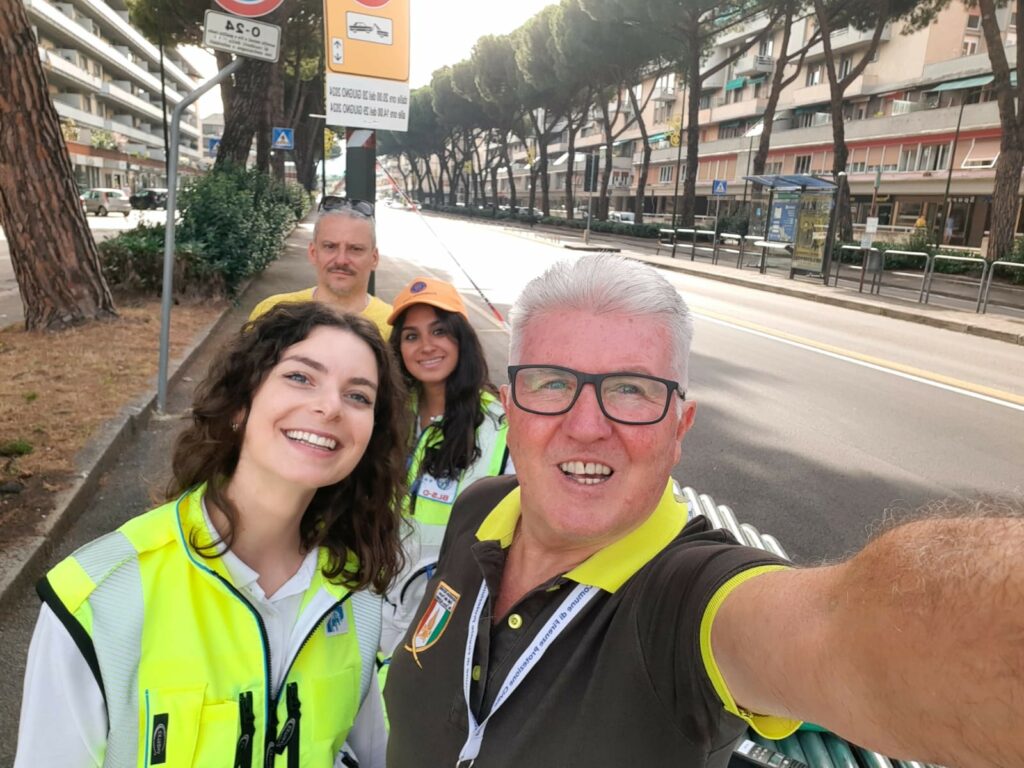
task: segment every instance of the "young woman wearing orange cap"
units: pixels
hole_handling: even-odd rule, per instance
[[[404,635],[432,575],[453,504],[459,493],[478,479],[513,471],[508,457],[504,411],[490,382],[482,346],[470,322],[461,296],[451,284],[431,277],[416,277],[397,295],[388,322],[394,327],[389,341],[399,360],[411,392],[416,419],[409,460],[409,494],[406,514],[414,529],[406,544],[407,566],[386,597],[381,646],[386,662]]]

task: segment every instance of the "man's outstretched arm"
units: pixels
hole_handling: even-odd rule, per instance
[[[768,573],[739,586],[722,604],[712,627],[712,650],[734,699],[746,710],[816,722],[860,745],[891,755],[963,768],[1024,766],[1024,525],[1023,506],[981,510],[1000,517],[920,520],[891,529],[842,565]]]

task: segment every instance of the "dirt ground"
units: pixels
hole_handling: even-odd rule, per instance
[[[56,494],[68,486],[76,471],[75,457],[99,427],[127,406],[142,402],[144,396],[154,392],[158,363],[160,323],[160,300],[122,300],[117,304],[120,318],[107,322],[97,322],[60,333],[27,333],[19,325],[0,329],[0,367],[6,374],[0,378],[0,539],[5,539],[22,522],[33,520],[53,508]],[[206,301],[176,304],[172,310],[170,359],[175,361],[224,310],[226,303]]]

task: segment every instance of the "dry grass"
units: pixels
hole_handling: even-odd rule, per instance
[[[26,487],[19,494],[0,494],[0,518],[30,503],[37,512],[52,508],[52,497],[70,481],[75,469],[75,456],[103,423],[117,415],[121,409],[155,390],[160,332],[160,305],[158,300],[119,304],[120,318],[107,322],[98,322],[60,333],[29,333],[15,326],[0,330],[0,367],[6,374],[0,378],[0,484],[14,481]],[[202,330],[208,327],[224,309],[224,303],[209,302],[175,305],[172,315],[170,359],[178,359]]]

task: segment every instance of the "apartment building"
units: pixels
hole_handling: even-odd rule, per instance
[[[23,0],[36,36],[50,94],[61,120],[62,128],[79,185],[123,188],[130,191],[149,186],[166,186],[163,115],[161,105],[160,50],[129,24],[126,0]],[[164,70],[168,118],[174,107],[198,85],[199,74],[173,47],[164,48]],[[196,109],[191,106],[185,113],[180,129],[179,162],[184,173],[199,168],[201,131]]]
[[[977,10],[957,2],[950,5],[925,29],[907,34],[899,23],[885,28],[876,55],[846,91],[844,105],[846,142],[849,148],[847,170],[853,197],[854,221],[863,221],[873,208],[882,225],[911,227],[922,215],[929,224],[949,222],[948,243],[977,246],[987,227],[1001,132],[991,84],[992,74]],[[758,140],[755,134],[766,106],[771,77],[782,43],[782,29],[703,82],[699,112],[700,154],[697,183],[697,209],[700,214],[713,209],[712,182],[717,178],[728,182],[727,205],[752,194],[745,181]],[[823,45],[811,46],[796,80],[782,93],[774,123],[765,174],[832,174],[833,140]],[[679,175],[684,172],[685,154],[671,142],[681,122],[685,130],[686,89],[672,73],[649,77],[635,86],[652,150],[643,204],[646,215],[655,220],[671,217]],[[611,210],[633,210],[644,145],[636,122],[617,137],[612,152]],[[854,66],[870,43],[871,33],[844,27],[831,32],[831,44],[840,76]],[[601,109],[594,108],[577,137],[575,164],[578,201],[585,153],[598,151],[604,141]],[[564,206],[567,135],[550,142],[552,207]],[[767,22],[762,19],[719,38],[705,65],[709,70]],[[1008,8],[1001,10],[1000,23],[1009,61],[1015,61],[1016,15]],[[791,51],[813,39],[813,17],[796,21],[791,36]],[[528,190],[528,165],[521,163],[517,191]],[[614,129],[632,116],[624,98]]]

